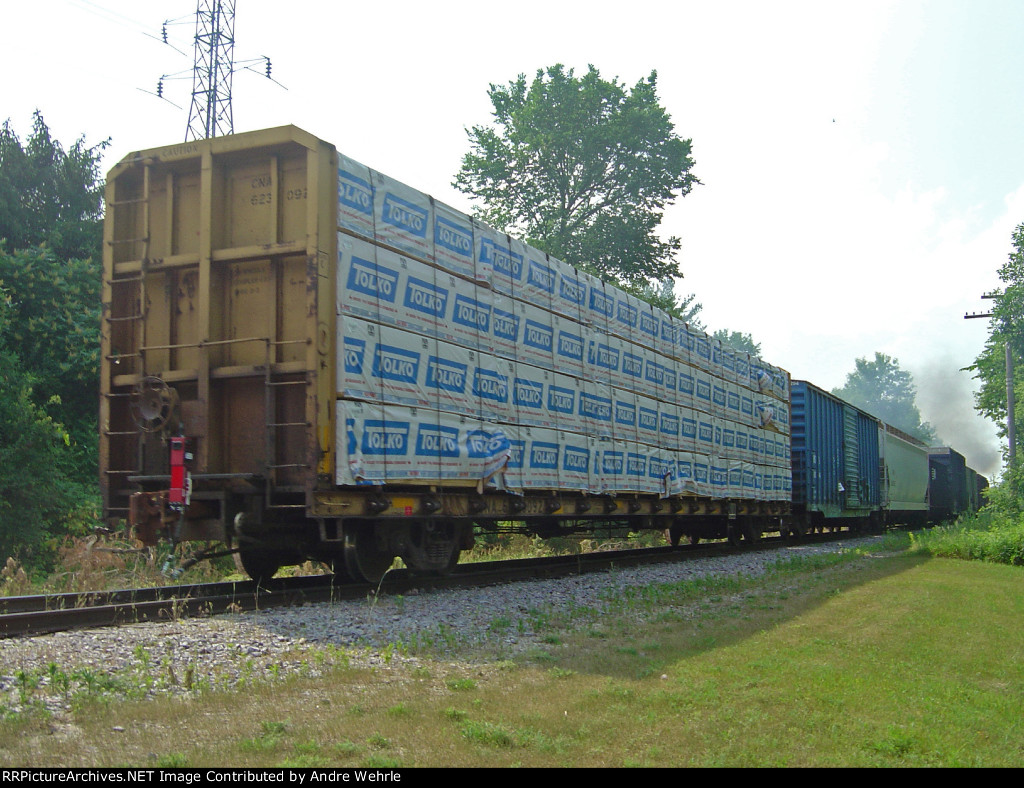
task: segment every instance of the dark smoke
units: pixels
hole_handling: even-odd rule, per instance
[[[917,389],[917,404],[924,420],[930,422],[938,434],[943,445],[950,446],[965,456],[968,466],[993,480],[1001,468],[1001,452],[995,426],[976,411],[974,400],[974,381],[969,372],[964,372],[950,356],[927,362],[912,373]]]

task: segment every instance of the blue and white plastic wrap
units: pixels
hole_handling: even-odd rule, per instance
[[[560,490],[599,493],[683,494],[762,500],[790,499],[788,377],[786,372],[731,348],[642,301],[350,159],[340,155],[338,179],[339,255],[337,289],[338,484],[439,483],[513,490]]]

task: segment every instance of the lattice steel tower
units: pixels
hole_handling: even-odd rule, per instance
[[[234,36],[235,0],[199,0],[196,14],[195,55],[192,100],[186,137],[186,141],[233,134],[232,89],[232,78],[234,67]]]

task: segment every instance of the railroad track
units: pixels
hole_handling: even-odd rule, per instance
[[[161,621],[366,597],[371,594],[401,595],[414,589],[427,590],[488,585],[531,579],[554,578],[650,563],[663,563],[737,552],[723,541],[686,546],[605,551],[568,556],[460,564],[450,575],[434,577],[416,575],[405,569],[391,570],[377,587],[340,580],[332,575],[277,578],[261,587],[252,581],[227,582],[108,591],[10,597],[0,598],[0,638],[32,636],[74,629],[116,626],[152,621]],[[742,549],[749,551],[774,549],[785,541],[780,538],[766,538]],[[808,543],[855,535],[845,533],[807,537]]]

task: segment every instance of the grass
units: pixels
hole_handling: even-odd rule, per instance
[[[603,610],[547,613],[533,649],[510,660],[507,655],[467,654],[461,663],[420,654],[418,663],[392,662],[372,670],[340,663],[321,676],[297,676],[232,692],[209,689],[185,700],[105,700],[83,696],[66,718],[28,712],[0,722],[0,762],[19,765],[330,766],[376,767],[453,766],[659,766],[1019,766],[1024,760],[1024,634],[1024,577],[1016,566],[935,558],[920,550],[904,550],[883,555],[788,561],[763,578],[729,578],[663,585],[610,595]]]
[[[1024,566],[1024,520],[1014,520],[991,510],[984,510],[977,515],[962,518],[951,524],[907,536],[913,549],[930,555]]]

